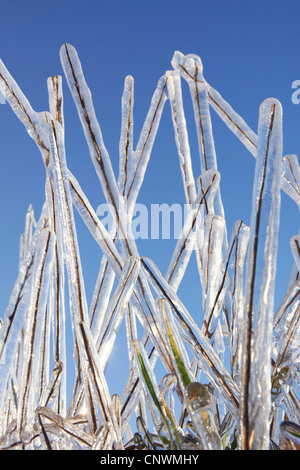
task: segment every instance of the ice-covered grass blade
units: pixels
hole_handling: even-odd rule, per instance
[[[280,208],[280,184],[282,153],[282,111],[280,103],[272,99],[268,99],[260,107],[258,130],[258,147],[252,205],[249,246],[246,271],[245,302],[244,358],[242,382],[241,422],[242,440],[242,448],[247,449],[256,448],[263,449],[269,448],[269,442],[267,438],[269,431],[269,423],[268,419],[271,408],[270,390],[271,386],[271,352],[274,296]]]

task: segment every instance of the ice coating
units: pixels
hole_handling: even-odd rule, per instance
[[[300,235],[296,235],[292,237],[290,241],[291,247],[291,249],[295,262],[298,272],[300,269]]]
[[[189,313],[176,294],[171,287],[169,287],[158,269],[150,259],[142,257],[142,266],[145,270],[153,286],[157,291],[158,295],[163,295],[169,303],[178,320],[178,326],[182,336],[188,345],[192,345],[195,349],[195,360],[198,360],[201,365],[201,369],[207,374],[217,387],[224,395],[225,400],[230,396],[233,414],[236,406],[238,408],[237,388],[213,349],[203,334],[199,329]],[[224,385],[219,388],[217,384]]]
[[[216,304],[220,299],[216,298],[216,294],[221,283],[222,269],[222,248],[225,229],[225,222],[223,218],[215,215],[209,215],[206,219],[204,236],[203,257],[203,272],[205,273],[203,277],[203,291],[202,295],[203,301],[203,330],[204,334],[210,336],[209,330],[215,328],[211,324],[218,313],[218,307]]]
[[[110,303],[104,316],[102,324],[100,328],[98,339],[96,342],[96,347],[100,357],[101,365],[104,370],[108,361],[110,353],[113,347],[114,341],[116,337],[125,312],[125,309],[128,303],[135,285],[139,271],[140,265],[139,259],[129,258],[126,263],[123,269],[118,286],[115,291]]]
[[[102,249],[102,251],[113,267],[116,274],[119,276],[123,265],[123,260],[112,239],[110,234],[107,231],[97,216],[95,212],[81,188],[75,177],[69,173],[68,180],[72,200],[74,205],[90,230],[93,236]]]
[[[196,382],[192,382],[187,386],[186,391],[186,397],[187,403],[191,404],[191,407],[192,405],[194,411],[211,405],[211,399],[208,391],[206,386],[200,383]]]
[[[35,142],[41,152],[45,164],[47,165],[49,154],[49,141],[47,136],[46,125],[47,119],[50,118],[50,114],[46,112],[38,112],[34,111],[29,102],[13,78],[10,74],[1,60],[0,61],[0,86],[1,92],[6,98],[12,109],[20,120],[24,125],[28,133]]]
[[[278,244],[279,216],[280,210],[280,175],[282,156],[282,112],[280,103],[272,99],[268,99],[261,105],[260,110],[258,130],[258,150],[253,194],[249,244],[246,271],[247,281],[245,289],[245,313],[246,317],[245,328],[243,379],[242,387],[243,391],[241,418],[243,433],[243,448],[268,448],[269,444],[266,438],[268,431],[268,425],[266,417],[270,412],[271,403],[270,398],[271,349],[272,335],[273,307],[276,259]],[[250,428],[255,430],[250,442],[249,427],[246,416],[255,416],[255,423],[250,421]],[[264,425],[257,426],[261,418]]]
[[[133,157],[133,116],[134,94],[134,78],[128,75],[125,80],[122,98],[122,116],[121,131],[119,147],[119,152],[120,156],[119,161],[119,174],[118,183],[121,194],[125,197],[126,191],[126,187],[128,183],[128,163],[132,161]]]
[[[253,131],[247,124],[232,108],[224,99],[221,95],[206,82],[206,85],[208,96],[209,101],[212,107],[225,123],[240,140],[255,158],[257,153],[257,142],[258,140],[257,135]]]
[[[5,396],[5,391],[9,377],[12,372],[11,368],[15,365],[15,362],[20,340],[21,332],[24,322],[25,316],[33,287],[33,274],[40,262],[38,255],[41,244],[44,238],[45,224],[45,214],[43,211],[38,223],[25,259],[23,261],[5,313],[3,322],[0,333],[0,373],[1,377],[0,402],[2,407]]]
[[[283,162],[282,167],[283,167],[282,176],[282,187],[286,192],[296,203],[300,208],[300,170],[298,162],[296,155],[288,155],[283,158]]]
[[[300,442],[300,427],[298,424],[288,421],[283,421],[280,426],[281,431],[283,435],[287,437],[291,441],[299,446]]]
[[[39,248],[37,258],[38,260],[34,269],[31,290],[30,301],[25,321],[24,338],[24,349],[22,353],[22,361],[23,365],[22,374],[20,381],[21,386],[20,391],[20,403],[18,408],[17,423],[17,427],[21,430],[24,425],[29,421],[33,419],[34,413],[34,407],[37,400],[35,395],[39,393],[40,387],[39,388],[40,378],[38,376],[40,370],[36,363],[40,359],[38,353],[41,348],[40,342],[42,338],[42,325],[43,317],[37,314],[40,308],[44,313],[49,290],[54,250],[54,239],[50,232],[46,230],[43,234]]]
[[[220,179],[218,172],[214,170],[208,170],[199,177],[198,182],[199,191],[194,203],[188,206],[188,212],[181,232],[179,236],[166,273],[165,277],[174,289],[178,288],[195,244],[196,244],[197,256],[199,253],[200,259],[200,268],[202,274],[202,265],[203,249],[201,241],[202,221],[203,216],[202,214],[204,206],[208,211],[208,207],[212,206],[215,195]]]
[[[53,76],[48,78],[47,82],[49,102],[49,110],[55,120],[59,122],[64,129],[64,120],[63,103],[62,80],[62,76]]]
[[[242,223],[242,221],[237,221],[234,225],[231,239],[229,246],[228,260],[229,262],[232,255],[234,260],[232,264],[228,263],[229,291],[229,296],[230,304],[228,310],[228,315],[232,314],[228,319],[230,334],[230,339],[231,345],[230,350],[232,377],[239,377],[242,361],[242,340],[240,336],[243,330],[244,314],[244,265],[249,239],[249,227]]]
[[[118,228],[125,240],[129,241],[134,237],[127,237],[127,229],[130,230],[126,223],[126,217],[124,205],[124,201],[120,197],[119,189],[117,183],[112,167],[109,155],[104,143],[100,126],[95,113],[90,90],[87,85],[76,50],[70,44],[66,44],[60,49],[61,58],[68,84],[78,111],[89,149],[91,158],[100,181],[107,203],[112,205],[116,212],[116,219]]]
[[[217,160],[214,142],[208,97],[204,79],[202,73],[203,69],[201,59],[196,55],[190,54],[185,56],[177,51],[172,60],[172,65],[175,70],[179,70],[181,75],[188,83],[194,110],[194,115],[197,132],[201,172],[211,169],[217,169]],[[224,216],[224,210],[220,192],[218,189],[215,199],[215,211],[217,215]],[[226,248],[226,238],[224,245]]]
[[[191,156],[190,151],[189,140],[183,106],[180,73],[178,70],[174,70],[167,73],[168,80],[167,84],[168,96],[170,103],[176,142],[182,174],[186,198],[186,201],[189,205],[193,203],[196,197],[196,190],[195,179],[193,173]]]
[[[65,138],[63,78],[57,74],[48,78],[49,111],[35,112],[4,65],[0,61],[0,88],[10,106],[38,146],[45,166],[45,203],[37,220],[33,208],[29,205],[19,248],[19,273],[0,326],[0,449],[89,450],[194,450],[294,448],[299,444],[299,331],[300,325],[299,232],[290,237],[290,248],[294,262],[285,295],[275,310],[274,299],[281,189],[299,206],[299,166],[296,154],[283,157],[281,104],[273,98],[265,100],[260,107],[257,135],[246,122],[204,78],[201,57],[176,51],[171,62],[173,70],[167,70],[157,82],[141,131],[134,146],[134,78],[125,76],[121,105],[121,129],[119,141],[119,174],[115,175],[77,52],[71,44],[63,44],[60,53],[63,71],[74,101],[104,198],[112,208],[114,227],[109,233],[101,222],[75,175],[69,170]],[[186,207],[182,230],[174,245],[165,275],[161,272],[160,261],[139,252],[139,245],[132,232],[133,212],[146,174],[162,115],[168,112],[173,128]],[[256,160],[250,227],[238,220],[228,228],[222,200],[220,181],[210,112],[212,108]],[[86,297],[82,260],[74,214],[75,208],[99,248],[98,270],[89,303]],[[193,104],[201,169],[196,175],[184,107],[182,81],[187,82]],[[194,256],[199,285],[194,292],[196,309],[187,309],[181,298],[181,287]],[[124,374],[124,384],[117,393],[108,381],[109,362],[118,356],[113,372],[118,380]],[[71,339],[74,375],[71,379],[67,342]],[[128,369],[120,371],[118,359],[128,360]],[[122,352],[118,340],[124,340]]]
[[[129,216],[136,201],[139,190],[142,184],[149,159],[161,116],[167,97],[165,91],[167,83],[167,77],[162,77],[158,82],[157,87],[153,95],[148,113],[145,120],[134,154],[133,161],[133,171],[128,183],[127,197],[129,209]]]
[[[202,384],[198,382],[191,382],[186,388],[185,395],[186,405],[201,442],[202,448],[205,450],[221,450],[222,448],[221,439],[218,433],[216,421],[217,417],[214,414],[212,404],[212,396],[207,384]]]
[[[34,211],[32,206],[31,203],[26,214],[25,223],[25,229],[23,234],[21,235],[20,240],[20,244],[19,259],[20,263],[19,268],[20,268],[27,254],[27,252],[31,243],[33,231],[34,231],[36,224],[35,218],[34,215]]]

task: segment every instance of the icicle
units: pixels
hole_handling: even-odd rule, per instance
[[[123,391],[121,399],[121,408],[122,430],[123,434],[127,428],[130,419],[134,411],[139,400],[140,395],[142,387],[142,383],[138,375],[136,368],[135,370],[131,369],[129,375],[128,379]]]
[[[224,363],[225,356],[225,342],[224,337],[225,339],[224,331],[219,317],[215,328],[214,339],[214,348],[223,363]]]

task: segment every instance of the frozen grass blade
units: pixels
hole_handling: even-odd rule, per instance
[[[157,410],[152,407],[152,415],[156,424],[156,428],[159,436],[164,443],[167,444],[167,448],[172,449],[176,449],[180,448],[177,431],[173,424],[172,419],[168,411],[164,406],[164,402],[159,399],[158,387],[156,383],[155,376],[149,363],[143,347],[136,339],[134,342],[134,347],[145,386],[145,391],[149,393],[148,404],[150,404],[150,396]],[[157,417],[156,411],[158,411],[158,415]]]
[[[168,96],[170,103],[176,143],[178,151],[180,167],[181,169],[185,193],[186,203],[191,204],[195,201],[196,195],[196,186],[193,173],[189,142],[183,106],[181,86],[181,80],[179,71],[169,71],[167,74],[168,80],[167,84]]]
[[[34,411],[34,405],[36,401],[34,394],[39,393],[38,380],[37,373],[39,369],[36,363],[38,359],[37,351],[41,349],[41,328],[42,316],[45,315],[45,311],[50,282],[50,276],[53,260],[54,247],[53,236],[50,231],[45,231],[40,241],[39,254],[35,268],[31,294],[31,299],[26,318],[25,324],[24,341],[25,347],[23,361],[23,369],[20,386],[20,399],[18,403],[18,429],[20,433],[27,423],[27,421],[32,419]]]
[[[163,295],[165,299],[169,302],[181,328],[181,331],[184,335],[185,340],[191,345],[193,345],[195,355],[201,363],[201,367],[218,388],[227,401],[229,398],[233,413],[235,413],[238,407],[237,390],[226,370],[215,352],[197,326],[193,319],[175,293],[168,285],[158,269],[150,259],[142,258],[141,262],[154,288],[157,289],[158,295]]]
[[[165,276],[171,286],[176,290],[177,290],[185,272],[186,267],[195,245],[199,240],[201,231],[203,233],[203,205],[207,208],[212,205],[219,184],[220,178],[219,173],[214,170],[208,170],[199,177],[198,182],[200,189],[193,205],[191,205],[171,258],[169,266]],[[203,248],[200,251],[199,244],[196,248],[201,258],[203,256],[201,252]],[[202,278],[202,265],[200,270]]]
[[[102,368],[105,370],[112,349],[125,312],[125,309],[133,292],[139,271],[140,265],[139,259],[129,258],[124,267],[120,279],[119,284],[116,289],[104,317],[96,344],[97,351],[99,355]]]
[[[295,423],[294,423],[287,421],[283,421],[280,426],[281,431],[283,435],[293,442],[299,446],[300,444],[300,426]]]
[[[159,81],[153,95],[148,113],[146,117],[144,125],[134,153],[133,161],[129,162],[132,166],[134,170],[132,175],[128,182],[127,198],[127,202],[129,213],[129,220],[131,220],[132,212],[137,199],[138,193],[142,184],[149,159],[162,113],[167,97],[165,92],[168,78],[164,76]]]
[[[95,212],[81,188],[75,177],[69,173],[68,179],[73,203],[93,236],[99,245],[106,258],[113,267],[115,272],[119,278],[122,268],[124,262],[111,237],[97,216]]]
[[[41,439],[44,449],[49,450],[59,450],[52,445],[51,441],[54,437],[57,442],[56,436],[60,434],[60,430],[67,435],[70,442],[70,448],[74,447],[74,442],[76,443],[75,448],[79,449],[82,448],[90,448],[93,442],[90,436],[84,432],[77,426],[68,420],[62,418],[54,413],[49,409],[45,407],[39,407],[36,411],[37,418]],[[48,432],[47,430],[46,421],[54,425]],[[56,442],[56,446],[60,444]],[[51,434],[54,435],[51,439]]]
[[[191,381],[190,377],[185,365],[184,361],[181,356],[179,349],[177,346],[176,340],[172,332],[166,315],[165,310],[163,303],[164,302],[161,302],[161,306],[163,317],[164,317],[167,334],[176,366],[177,371],[178,369],[179,377],[180,377],[184,388],[188,385]]]
[[[109,155],[104,143],[102,134],[95,112],[90,91],[85,80],[79,59],[76,50],[70,44],[65,44],[61,49],[61,59],[65,73],[82,125],[89,148],[91,158],[103,190],[107,203],[111,205],[115,212],[115,217],[116,223],[126,247],[128,254],[133,255],[137,254],[134,244],[132,242],[133,238],[130,227],[127,223],[127,218],[123,199],[120,196],[119,188],[114,174]]]
[[[133,158],[133,114],[134,92],[134,81],[133,77],[129,76],[125,78],[124,89],[122,100],[122,116],[121,131],[119,147],[120,158],[119,163],[119,174],[118,185],[123,198],[127,193],[128,174],[129,172],[129,163]]]
[[[280,206],[280,174],[282,155],[281,104],[271,99],[266,101],[260,106],[259,129],[259,139],[252,208],[249,247],[247,262],[247,279],[245,295],[245,310],[246,320],[245,324],[244,355],[241,415],[242,449],[269,449],[269,444],[267,437],[269,433],[268,419],[271,405],[270,398],[270,387],[271,349],[273,314],[274,284],[275,280]],[[259,263],[260,259],[265,261]]]
[[[116,178],[77,53],[73,46],[64,43],[60,51],[62,65],[83,129],[89,152],[114,221],[113,230],[107,231],[67,164],[64,136],[63,83],[59,74],[48,78],[49,112],[35,112],[1,61],[0,64],[0,90],[42,153],[46,172],[45,201],[40,217],[36,223],[33,208],[29,206],[19,249],[19,274],[0,327],[0,449],[172,450],[227,449],[295,449],[299,444],[300,401],[299,396],[299,353],[300,237],[296,234],[289,240],[294,263],[286,293],[274,315],[276,261],[281,189],[299,206],[300,171],[296,155],[282,156],[281,106],[275,99],[268,99],[260,106],[258,134],[254,133],[246,123],[204,79],[201,59],[194,54],[184,55],[176,51],[172,60],[173,69],[159,79],[135,148],[133,138],[134,80],[130,75],[125,78],[121,107],[121,133],[119,141],[119,174]],[[138,245],[133,236],[133,215],[167,99],[169,102],[186,204],[185,221],[163,277],[155,261],[139,254]],[[225,213],[221,199],[210,110],[211,106],[256,160],[250,228],[240,220],[234,222],[228,244]],[[88,309],[73,207],[74,206],[99,246],[102,256],[91,302]],[[124,320],[126,334],[125,355],[128,359],[128,378],[121,393],[111,393],[107,371]],[[182,78],[188,83],[194,111],[200,159],[201,173],[195,180],[181,85]],[[180,298],[180,286],[187,272],[194,250],[200,281],[196,312],[188,311]],[[71,380],[67,361],[67,309],[70,313],[75,376]],[[67,385],[73,385],[73,393],[67,399]]]
[[[300,208],[300,169],[296,155],[288,155],[283,158],[283,162],[282,167],[283,167],[282,176],[282,182],[281,182],[283,190],[294,200]]]
[[[258,143],[257,135],[250,128],[246,123],[221,96],[221,95],[206,82],[206,86],[208,95],[209,102],[212,107],[229,128],[239,139],[241,141],[254,157],[256,157],[257,151],[257,141]]]
[[[201,60],[198,56],[191,54],[185,56],[176,50],[172,60],[172,64],[175,70],[179,70],[182,76],[188,83],[194,110],[194,114],[197,133],[200,158],[201,172],[207,171],[209,169],[217,169],[217,161],[213,136],[209,105],[207,92],[202,72],[203,68]],[[215,198],[215,210],[217,215],[224,216],[224,210],[219,189]]]
[[[216,419],[212,407],[212,392],[207,385],[203,385],[197,382],[192,382],[187,387],[185,397],[186,405],[190,415],[193,424],[201,442],[201,448],[205,450],[221,450],[222,446],[216,423]]]
[[[62,85],[62,76],[53,76],[48,78],[47,83],[49,98],[49,110],[53,117],[53,119],[60,123],[61,127],[64,128],[63,100]]]

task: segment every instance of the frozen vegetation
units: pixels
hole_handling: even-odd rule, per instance
[[[286,192],[300,208],[300,169],[295,155],[282,156],[282,106],[276,99],[267,99],[260,105],[257,134],[205,80],[200,57],[175,52],[170,69],[158,82],[136,147],[133,143],[133,114],[134,84],[132,76],[126,77],[122,99],[121,130],[119,150],[119,174],[115,175],[76,50],[70,44],[63,44],[60,53],[65,78],[77,109],[89,150],[106,202],[114,208],[115,229],[108,233],[68,165],[65,152],[62,78],[56,75],[48,79],[49,111],[36,113],[1,61],[0,66],[1,92],[39,149],[46,171],[45,204],[37,221],[30,206],[21,240],[19,273],[1,323],[0,340],[0,449],[86,449],[90,450],[185,449],[197,450],[238,449],[297,449],[300,443],[299,358],[300,277],[300,234],[290,240],[294,260],[287,292],[278,308],[274,306],[281,190]],[[171,114],[188,212],[181,236],[176,242],[167,272],[162,274],[151,258],[140,256],[131,228],[134,208],[144,177],[163,111]],[[256,160],[250,226],[238,219],[227,235],[210,113],[212,108]],[[91,304],[87,303],[74,215],[78,212],[99,246],[102,258]],[[124,331],[128,358],[128,380],[121,394],[111,394],[106,372],[117,335]],[[177,292],[190,260],[195,255],[199,273],[201,296],[202,318],[197,322],[178,296]],[[202,174],[194,177],[181,88],[184,80],[188,85],[193,105]],[[67,314],[71,318],[75,371],[71,400],[67,394],[70,378],[66,350]]]

